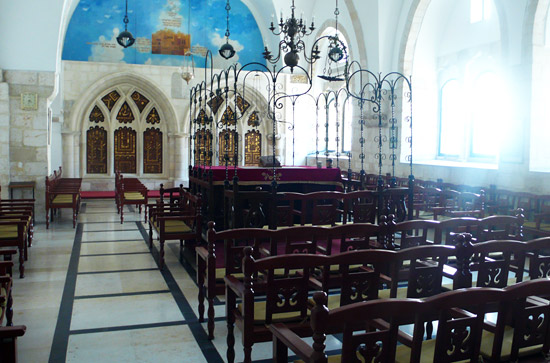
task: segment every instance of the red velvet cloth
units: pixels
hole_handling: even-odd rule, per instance
[[[278,184],[302,183],[311,184],[316,184],[333,185],[340,189],[342,188],[342,180],[339,168],[322,168],[303,166],[284,166],[276,168],[276,179]],[[244,185],[252,185],[271,184],[273,177],[273,168],[249,167],[237,167],[237,175],[239,179],[239,184]],[[213,184],[217,185],[222,184],[226,178],[226,171],[225,166],[212,166]],[[228,180],[232,182],[235,172],[235,167],[229,167],[227,171]],[[206,167],[207,172],[211,167]]]

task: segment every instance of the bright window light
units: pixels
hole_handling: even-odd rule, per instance
[[[463,97],[461,87],[457,80],[451,80],[444,85],[441,91],[441,112],[440,137],[439,154],[449,156],[457,156],[461,155],[464,148],[465,138],[466,119],[463,111],[464,107]]]

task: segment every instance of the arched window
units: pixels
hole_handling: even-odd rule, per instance
[[[445,83],[441,89],[440,98],[440,116],[439,139],[439,156],[453,156],[458,157],[461,155],[464,148],[466,123],[466,119],[463,111],[466,106],[462,98],[463,94],[459,80],[453,79]]]
[[[164,122],[161,110],[155,102],[141,91],[132,86],[124,85],[124,87],[118,87],[103,94],[91,105],[86,124],[84,138],[86,154],[86,174],[97,176],[103,175],[110,176],[117,170],[126,173],[140,175],[164,175],[163,155],[166,135]]]

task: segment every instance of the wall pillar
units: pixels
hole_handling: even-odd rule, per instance
[[[173,142],[172,144],[174,148],[172,163],[173,163],[173,168],[171,171],[171,177],[174,181],[175,186],[183,183],[185,187],[188,183],[188,178],[189,152],[188,147],[189,135],[185,133],[177,133],[169,135]]]
[[[8,199],[8,185],[10,181],[10,112],[9,87],[8,83],[3,81],[3,73],[1,68],[0,71],[0,157],[0,186],[2,186],[1,195],[1,199]]]
[[[62,141],[63,153],[62,157],[63,163],[63,176],[71,178],[75,177],[75,132],[63,131],[62,134]],[[60,166],[53,166],[54,171]]]

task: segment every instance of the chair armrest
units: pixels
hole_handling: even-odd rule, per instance
[[[303,340],[296,334],[285,326],[285,324],[279,323],[269,325],[269,329],[273,335],[273,340],[277,339],[296,354],[300,358],[305,361],[309,361],[309,359],[314,352],[313,348]]]
[[[3,339],[15,337],[19,337],[24,335],[26,331],[26,326],[24,325],[20,325],[22,326],[16,326],[0,327],[0,339]]]
[[[0,255],[14,255],[18,252],[17,251],[16,249],[0,249]]]
[[[233,276],[229,275],[224,277],[225,285],[226,283],[226,288],[229,288],[235,292],[237,296],[242,297],[244,296],[244,292],[245,286],[244,288],[244,283]]]
[[[202,247],[196,247],[195,250],[198,256],[202,259],[206,261],[208,258],[208,250],[204,247],[200,246]]]

